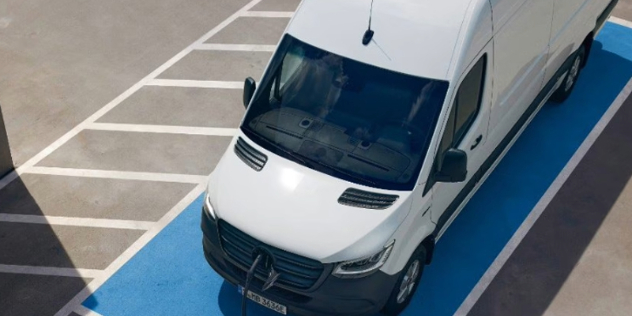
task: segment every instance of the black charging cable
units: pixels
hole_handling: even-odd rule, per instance
[[[243,291],[241,307],[241,314],[242,316],[246,316],[247,315],[246,306],[247,296],[250,284],[254,275],[254,273],[259,263],[263,257],[263,254],[259,253],[255,259],[248,272],[247,273],[246,280]]]

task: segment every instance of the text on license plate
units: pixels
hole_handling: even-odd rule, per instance
[[[248,291],[247,298],[261,305],[279,313],[285,315],[287,314],[287,307],[276,302],[270,300],[257,294],[252,292],[253,291]],[[243,295],[244,289],[242,286],[238,286],[238,289],[239,293]]]

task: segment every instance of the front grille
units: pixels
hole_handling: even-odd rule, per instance
[[[276,284],[291,288],[304,290],[312,287],[320,277],[324,269],[323,264],[315,260],[310,259],[269,246],[251,237],[224,221],[220,220],[218,225],[222,249],[232,259],[244,270],[248,270],[254,261],[253,252],[256,247],[262,246],[269,250],[276,260],[276,264],[275,269],[281,274]],[[266,280],[269,272],[260,264],[255,271],[255,276],[261,280]]]
[[[267,156],[260,152],[250,145],[239,136],[235,145],[234,150],[237,156],[249,166],[257,171],[261,171],[266,163],[267,161]]]
[[[338,200],[339,203],[345,205],[370,209],[385,209],[391,206],[399,197],[396,195],[388,195],[369,192],[364,191],[356,189],[349,188],[342,194]]]

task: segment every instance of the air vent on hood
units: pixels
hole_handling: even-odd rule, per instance
[[[234,149],[237,156],[242,160],[249,166],[257,171],[261,171],[267,161],[267,156],[264,154],[258,151],[250,145],[239,136],[235,145]]]
[[[399,197],[396,195],[388,195],[368,192],[356,189],[349,188],[342,194],[338,200],[340,204],[356,207],[371,209],[385,209],[391,206]]]

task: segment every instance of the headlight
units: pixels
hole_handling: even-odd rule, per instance
[[[206,213],[212,218],[210,219],[216,220],[216,216],[214,208],[210,201],[210,196],[207,194],[204,201],[204,205],[203,208]]]
[[[367,257],[355,260],[339,263],[335,268],[332,274],[337,277],[342,278],[359,278],[367,276],[373,273],[383,266],[385,262],[386,262],[392,251],[395,241],[393,241],[377,254]]]

